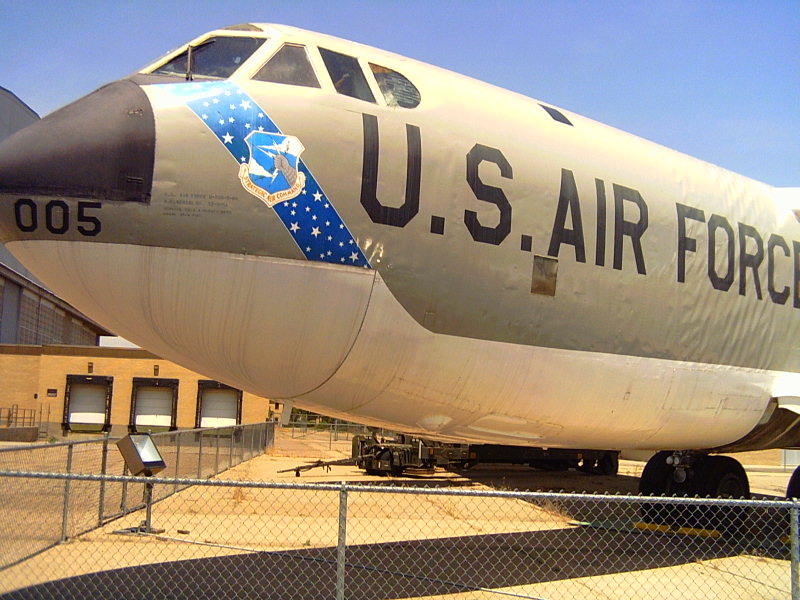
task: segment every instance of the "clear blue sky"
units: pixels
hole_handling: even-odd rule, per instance
[[[594,1],[438,1],[266,0],[229,2],[202,0],[68,1],[0,0],[0,85],[14,92],[38,113],[45,114],[107,82],[124,76],[204,31],[241,22],[269,22],[289,24],[365,43],[448,68],[562,107],[774,185],[800,186],[800,0]]]

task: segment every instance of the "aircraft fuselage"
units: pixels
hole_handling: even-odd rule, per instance
[[[775,411],[775,399],[795,396],[800,380],[800,227],[790,205],[773,188],[550,105],[421,63],[330,37],[278,26],[260,26],[253,30],[219,30],[213,36],[265,39],[229,76],[214,78],[166,73],[184,49],[50,116],[2,145],[0,157],[31,149],[24,159],[0,159],[0,238],[46,284],[104,326],[170,359],[243,389],[328,414],[445,440],[606,449],[707,449],[737,442]],[[310,71],[302,75],[267,68],[286,47],[303,49]],[[93,127],[108,112],[118,124]]]

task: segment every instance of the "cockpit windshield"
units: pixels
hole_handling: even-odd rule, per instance
[[[233,74],[266,40],[265,38],[245,37],[240,36],[232,37],[212,36],[194,45],[190,45],[185,51],[151,72],[155,74],[181,76],[189,80],[197,77],[223,79]]]

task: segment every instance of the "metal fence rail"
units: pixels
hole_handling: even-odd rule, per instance
[[[16,404],[11,407],[0,407],[0,427],[31,427],[40,425],[37,417],[37,411],[34,409],[19,408]]]
[[[114,445],[115,440],[105,437],[101,439],[0,448],[0,470],[24,470],[66,475],[64,479],[32,480],[22,486],[9,479],[0,479],[0,539],[3,545],[0,555],[0,569],[109,522],[143,507],[144,485],[131,479],[77,479],[78,474],[124,476],[127,472],[122,457]],[[168,466],[161,476],[172,478],[208,478],[263,452],[274,443],[274,422],[218,428],[185,430],[151,434]],[[156,485],[154,498],[157,502],[184,488],[184,484],[175,482],[170,485]]]
[[[292,420],[282,427],[284,431],[289,431],[292,439],[302,439],[309,436],[318,436],[322,434],[327,434],[330,448],[334,442],[351,439],[357,435],[370,435],[374,434],[379,437],[394,437],[395,433],[388,430],[376,428],[354,423],[335,420],[325,420],[302,418]]]
[[[314,484],[158,478],[155,487],[183,490],[153,505],[153,533],[126,533],[141,521],[142,513],[133,513],[0,572],[0,598],[247,598],[268,597],[360,599],[435,597],[460,598],[725,598],[798,598],[798,502],[726,500],[464,490],[342,484]],[[84,474],[0,472],[0,486],[33,491],[41,484],[93,484],[142,486],[148,479]],[[8,529],[0,527],[0,556],[8,545]]]

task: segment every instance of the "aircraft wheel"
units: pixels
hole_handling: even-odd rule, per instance
[[[619,455],[614,452],[606,452],[600,459],[597,464],[596,473],[600,475],[604,475],[608,476],[613,475],[617,475],[619,466]]]
[[[643,471],[639,483],[639,494],[647,496],[662,496],[667,494],[671,484],[673,469],[667,464],[666,459],[673,453],[669,451],[660,451],[650,458]],[[648,523],[661,524],[669,522],[673,506],[665,504],[645,503],[640,506],[640,515],[642,520]]]
[[[593,475],[613,476],[618,473],[619,462],[618,453],[612,452],[607,452],[602,455],[600,459],[588,461],[584,458],[581,465],[577,467],[578,471]]]
[[[724,456],[707,456],[697,465],[695,478],[698,487],[709,497],[726,498],[749,498],[750,494],[748,478],[744,469],[738,461],[730,457]]]
[[[737,460],[726,456],[706,456],[695,468],[693,491],[699,496],[728,499],[750,498],[749,482],[743,467]],[[724,534],[732,534],[740,531],[747,516],[747,509],[743,507],[707,506],[688,507],[688,526],[716,530]]]
[[[800,465],[794,471],[789,481],[787,488],[786,497],[789,498],[800,498]]]
[[[667,464],[666,459],[673,453],[669,451],[660,451],[650,458],[643,471],[639,483],[639,493],[642,495],[666,495],[667,489],[672,473],[672,468]]]
[[[666,464],[666,458],[672,453],[668,452],[659,452],[647,463],[640,480],[640,494],[647,495],[692,496],[719,498],[749,498],[750,494],[747,476],[741,464],[735,459],[724,456],[703,456],[693,468],[689,478],[680,484],[673,480],[673,468]],[[641,519],[646,522],[674,526],[716,530],[728,534],[738,532],[742,527],[747,515],[747,509],[742,507],[731,507],[708,505],[701,506],[654,503],[641,505]]]

